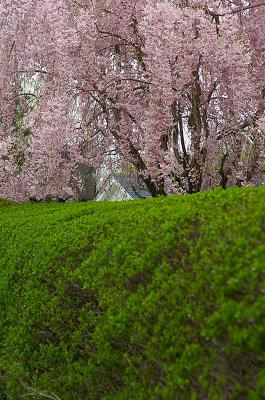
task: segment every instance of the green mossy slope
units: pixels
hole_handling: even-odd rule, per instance
[[[48,398],[66,400],[151,400],[202,400],[245,399],[256,400],[265,398],[265,187],[209,191],[196,195],[144,200],[122,203],[86,203],[9,205],[0,209],[0,400],[7,400]]]

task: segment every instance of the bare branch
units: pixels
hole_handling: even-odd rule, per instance
[[[22,398],[34,396],[38,395],[39,396],[47,399],[54,400],[62,400],[62,399],[58,397],[58,396],[54,394],[50,394],[50,395],[40,390],[34,388],[28,387],[26,385],[26,389],[30,391],[29,392],[25,394],[20,396]]]
[[[243,7],[238,8],[227,13],[217,13],[212,11],[208,9],[206,11],[208,14],[215,18],[218,17],[222,17],[227,15],[231,15],[246,11],[252,9],[257,8],[263,6],[265,6],[265,1],[259,2],[261,3],[245,6],[241,6]]]

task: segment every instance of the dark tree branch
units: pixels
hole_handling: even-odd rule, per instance
[[[214,18],[222,17],[227,15],[231,15],[239,13],[252,9],[257,8],[263,6],[265,6],[265,1],[263,1],[257,4],[250,5],[241,7],[226,13],[217,13],[212,11],[207,8],[206,10],[207,14],[211,15]]]

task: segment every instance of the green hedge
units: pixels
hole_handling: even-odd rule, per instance
[[[0,399],[40,399],[46,398],[66,400],[151,400],[195,400],[244,399],[257,400],[265,397],[265,187],[209,191],[196,195],[144,200],[121,203],[98,203],[34,204],[12,205],[0,209]]]
[[[3,207],[13,204],[15,204],[11,202],[6,200],[0,199],[0,207]]]

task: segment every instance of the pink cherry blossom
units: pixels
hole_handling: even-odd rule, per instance
[[[152,0],[44,0],[1,0],[0,8],[0,196],[19,201],[34,197],[41,199],[48,195],[52,196],[77,198],[82,184],[78,172],[79,163],[86,163],[94,169],[96,176],[100,171],[125,170],[134,171],[142,176],[152,195],[195,192],[219,186],[258,184],[261,173],[265,170],[265,44],[265,6],[263,1],[193,0],[158,1]]]

